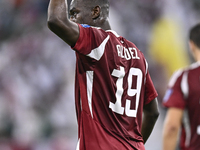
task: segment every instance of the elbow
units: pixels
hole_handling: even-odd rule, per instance
[[[148,113],[147,117],[151,120],[153,121],[151,122],[156,122],[160,114],[159,111],[153,111],[155,112]]]
[[[156,120],[157,120],[160,114],[159,111],[154,112],[154,115],[153,115]]]
[[[47,25],[50,30],[56,34],[62,34],[63,30],[69,31],[70,29],[69,30],[69,25],[68,21],[65,20],[61,18],[55,17],[49,17],[47,21]]]
[[[49,29],[53,31],[58,25],[59,20],[54,17],[48,17],[47,21],[47,25]]]
[[[154,100],[149,103],[150,104],[144,105],[143,112],[145,117],[148,118],[152,119],[152,121],[156,121],[158,118],[160,113],[159,112],[157,101],[157,99],[154,99]]]
[[[60,17],[57,16],[59,15],[53,14],[48,14],[47,23],[48,28],[52,31],[55,32],[61,28],[62,28],[64,23],[64,19]]]
[[[150,113],[149,118],[151,118],[153,122],[156,122],[159,116],[159,112],[155,112],[151,114]]]
[[[157,120],[160,114],[157,108],[156,110],[155,110],[151,112],[146,113],[147,115],[148,116],[155,119],[156,120]]]
[[[163,136],[166,137],[172,137],[177,136],[179,129],[179,127],[172,125],[168,125],[170,126],[166,126],[164,127]]]
[[[178,132],[179,128],[178,127],[174,125],[171,125],[169,126],[167,131],[169,132],[167,133],[172,133],[170,134]]]

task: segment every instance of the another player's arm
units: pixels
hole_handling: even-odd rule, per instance
[[[182,117],[183,115],[183,111],[182,109],[174,108],[169,108],[166,115],[164,124],[163,133],[163,150],[175,150],[176,148],[177,143],[178,139],[178,134],[181,124]]]
[[[147,140],[151,133],[156,122],[159,115],[157,100],[157,98],[156,98],[153,100],[148,104],[144,105],[143,112],[143,116],[142,129],[141,131],[143,138],[145,144]]]
[[[75,44],[78,39],[79,35],[79,28],[77,24],[73,22],[68,19],[68,9],[67,0],[50,0],[50,2],[48,8],[48,25],[49,29],[57,35],[62,39],[68,44],[72,46],[76,45]]]

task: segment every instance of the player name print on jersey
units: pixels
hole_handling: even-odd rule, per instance
[[[121,45],[116,45],[117,50],[118,54],[119,57],[124,58],[127,60],[134,59],[140,59],[140,57],[138,55],[136,48],[132,47],[127,48]]]

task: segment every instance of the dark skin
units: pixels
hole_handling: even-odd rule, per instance
[[[79,34],[79,29],[77,24],[76,23],[86,24],[97,27],[101,27],[102,29],[107,30],[111,29],[108,20],[108,16],[104,14],[101,10],[101,6],[92,4],[93,1],[91,1],[91,5],[82,0],[74,0],[71,2],[70,9],[70,19],[68,19],[68,11],[67,13],[68,7],[66,2],[65,4],[65,0],[51,0],[49,5],[48,12],[48,26],[52,32],[53,32],[66,42],[67,44],[71,46],[75,45],[76,41],[78,40]],[[93,5],[94,7],[91,6]]]
[[[74,0],[71,2],[70,9],[70,19],[68,18],[68,14],[67,10],[68,10],[67,2],[64,1],[66,0],[50,0],[49,6],[48,9],[48,26],[52,32],[53,32],[62,39],[70,46],[74,46],[77,41],[79,37],[79,28],[77,24],[75,23],[83,24],[87,24],[92,26],[99,27],[105,30],[110,30],[111,28],[108,19],[108,4],[102,4],[101,0],[97,5],[95,0]],[[158,109],[157,102],[157,98],[156,98],[148,104],[144,106],[143,113],[143,119],[142,128],[141,132],[143,136],[144,142],[145,143],[151,133],[159,114]]]
[[[143,136],[144,143],[146,143],[146,142],[150,135],[154,127],[156,121],[157,121],[159,114],[158,106],[157,102],[157,98],[153,100],[148,104],[144,105],[143,110],[143,117],[142,128],[141,132]]]

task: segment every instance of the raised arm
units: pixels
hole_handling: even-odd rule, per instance
[[[156,122],[159,115],[157,100],[157,98],[153,100],[148,104],[144,106],[143,114],[144,113],[142,125],[142,131],[141,131],[143,138],[145,144],[147,140],[151,133]]]
[[[68,19],[68,9],[67,0],[50,0],[49,6],[48,9],[48,25],[49,29],[62,39],[68,44],[73,47],[78,39],[79,35],[79,29],[77,24],[73,22]]]

